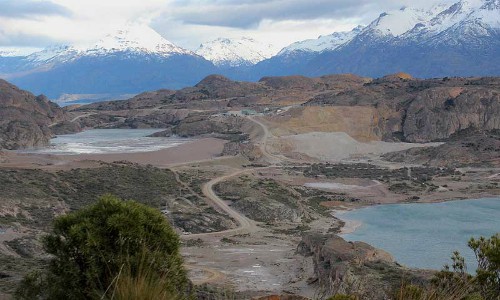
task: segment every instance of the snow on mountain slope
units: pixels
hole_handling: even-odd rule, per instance
[[[128,51],[149,54],[155,54],[165,56],[169,56],[173,54],[193,54],[193,53],[175,45],[163,37],[151,28],[145,25],[128,25],[128,26],[104,37],[94,44],[78,46],[75,48],[86,55],[99,55],[116,52],[124,52]]]
[[[490,36],[490,30],[500,30],[500,0],[463,0],[453,4],[440,12],[434,17],[428,21],[420,24],[404,35],[406,39],[417,39],[434,43],[442,43],[448,41],[473,41],[473,37],[486,36]]]
[[[28,61],[38,65],[45,64],[63,63],[83,57],[94,56],[104,56],[119,52],[125,52],[143,55],[157,55],[165,58],[175,54],[179,54],[194,55],[194,53],[175,45],[164,38],[150,27],[143,25],[129,24],[124,28],[108,34],[96,42],[88,44],[72,45],[64,45],[52,46],[28,56]]]
[[[295,51],[316,52],[321,52],[327,50],[331,51],[334,50],[341,45],[349,41],[362,31],[363,27],[359,26],[348,32],[336,32],[332,34],[324,36],[321,36],[316,39],[312,39],[296,42],[282,49],[277,55],[284,55]]]
[[[427,22],[434,17],[435,10],[429,10],[410,8],[405,7],[398,10],[385,13],[382,14],[364,30],[367,31],[372,32],[380,36],[392,36],[396,37],[400,36],[414,28],[418,24]]]
[[[196,51],[197,54],[212,62],[218,66],[228,66],[233,67],[253,65],[261,61],[271,57],[277,52],[274,46],[260,43],[252,38],[242,37],[244,38],[234,39],[220,38],[213,41],[201,44],[199,48]]]
[[[485,24],[493,28],[500,29],[500,0],[492,0],[490,1],[486,1],[480,8],[480,10],[476,11],[471,14],[470,18],[474,18],[479,19]]]

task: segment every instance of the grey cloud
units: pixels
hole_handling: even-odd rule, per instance
[[[20,33],[18,34],[10,34],[1,29],[0,30],[0,46],[27,47],[45,47],[48,45],[56,44],[58,42],[51,38],[46,36],[25,34]]]
[[[0,0],[0,17],[17,18],[28,18],[36,16],[59,15],[66,16],[70,16],[71,12],[64,7],[55,3],[48,1],[17,0]]]
[[[201,4],[197,1],[176,1],[172,11],[170,11],[168,17],[190,24],[233,27],[238,28],[250,28],[258,24],[265,19],[278,20],[305,20],[322,18],[326,18],[330,19],[335,18],[341,19],[354,17],[363,15],[372,10],[376,10],[381,7],[376,2],[368,0],[359,0],[355,1],[349,0],[263,0],[252,1],[248,0],[213,0]]]

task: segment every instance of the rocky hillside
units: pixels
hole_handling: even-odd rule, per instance
[[[417,142],[444,141],[455,133],[471,127],[487,130],[500,129],[500,77],[468,78],[417,79],[408,74],[399,73],[375,79],[349,75],[333,75],[311,78],[300,76],[264,77],[258,83],[234,81],[220,75],[210,75],[194,86],[178,90],[160,90],[141,94],[129,100],[97,103],[73,109],[73,113],[87,115],[78,120],[82,127],[133,128],[168,128],[176,126],[171,133],[189,136],[210,132],[222,113],[248,109],[263,113],[273,134],[279,136],[315,132],[345,132],[359,141],[370,141],[375,140]]]
[[[420,80],[412,78],[406,74],[398,74],[374,80],[362,86],[357,86],[343,92],[322,93],[315,97],[306,104],[310,106],[338,106],[371,107],[375,109],[372,117],[377,120],[374,124],[380,137],[385,140],[400,140],[410,142],[424,142],[444,140],[460,130],[472,127],[488,130],[500,129],[500,78],[451,78]]]
[[[395,262],[389,254],[362,242],[348,242],[336,235],[309,234],[304,236],[297,249],[298,253],[312,258],[314,265],[314,272],[309,281],[315,284],[321,294],[328,295],[339,293],[356,295],[361,299],[389,299],[396,287],[400,286],[402,281],[411,282],[424,282],[429,279],[427,272],[410,270],[403,267]]]
[[[413,148],[408,150],[386,154],[384,158],[393,162],[399,162],[425,164],[433,166],[446,167],[481,166],[500,167],[500,130],[489,131],[469,130],[464,130],[455,134],[444,144],[438,147],[424,148]]]
[[[0,246],[0,298],[5,300],[3,293],[12,294],[21,278],[27,273],[45,266],[46,255],[41,246],[40,239],[49,232],[54,218],[60,215],[93,204],[102,194],[111,193],[126,199],[132,199],[163,211],[168,219],[179,231],[195,233],[217,231],[232,228],[235,224],[228,217],[216,211],[200,197],[183,187],[177,182],[175,174],[170,170],[139,166],[127,163],[115,164],[96,163],[92,168],[81,169],[77,168],[64,171],[53,171],[18,169],[0,169],[0,229],[5,235],[1,234]]]
[[[209,75],[192,87],[185,88],[178,90],[159,90],[140,94],[128,100],[120,101],[110,101],[91,104],[80,107],[75,110],[82,111],[96,110],[103,111],[116,111],[128,109],[148,109],[175,105],[176,108],[190,106],[196,108],[205,107],[214,110],[229,110],[243,106],[255,108],[258,106],[275,105],[301,104],[309,100],[319,93],[330,92],[335,93],[361,86],[372,80],[354,75],[330,75],[314,78],[299,76],[264,77],[257,82],[234,81],[221,75]],[[221,101],[217,103],[211,103],[215,100]]]
[[[51,102],[44,96],[36,96],[26,91],[20,89],[3,80],[0,80],[0,149],[16,149],[47,145],[52,135],[50,126],[65,119],[65,113],[58,105]]]

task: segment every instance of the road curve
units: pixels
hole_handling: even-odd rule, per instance
[[[255,169],[246,169],[244,170],[239,170],[235,172],[213,179],[202,186],[202,192],[212,204],[223,211],[238,223],[238,227],[222,231],[206,233],[183,235],[182,238],[189,239],[207,237],[216,237],[254,232],[258,230],[256,223],[233,209],[213,191],[213,186],[230,178],[253,171]]]

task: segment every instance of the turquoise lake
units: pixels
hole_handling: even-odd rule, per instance
[[[431,269],[441,269],[444,264],[451,264],[450,257],[453,251],[458,250],[466,259],[469,271],[474,271],[477,267],[474,254],[467,246],[468,240],[472,237],[485,236],[489,237],[500,231],[500,198],[491,198],[487,199],[466,200],[427,204],[405,204],[372,206],[347,212],[336,216],[342,219],[360,224],[353,233],[343,234],[342,237],[350,241],[362,241],[391,253],[399,263],[411,267]]]
[[[174,147],[189,141],[190,139],[170,137],[149,137],[147,136],[162,130],[160,129],[94,129],[74,134],[60,135],[51,140],[51,145],[47,147],[35,149],[24,150],[21,152],[52,154],[62,154],[67,155],[88,154],[125,153],[156,151],[162,149]]]

